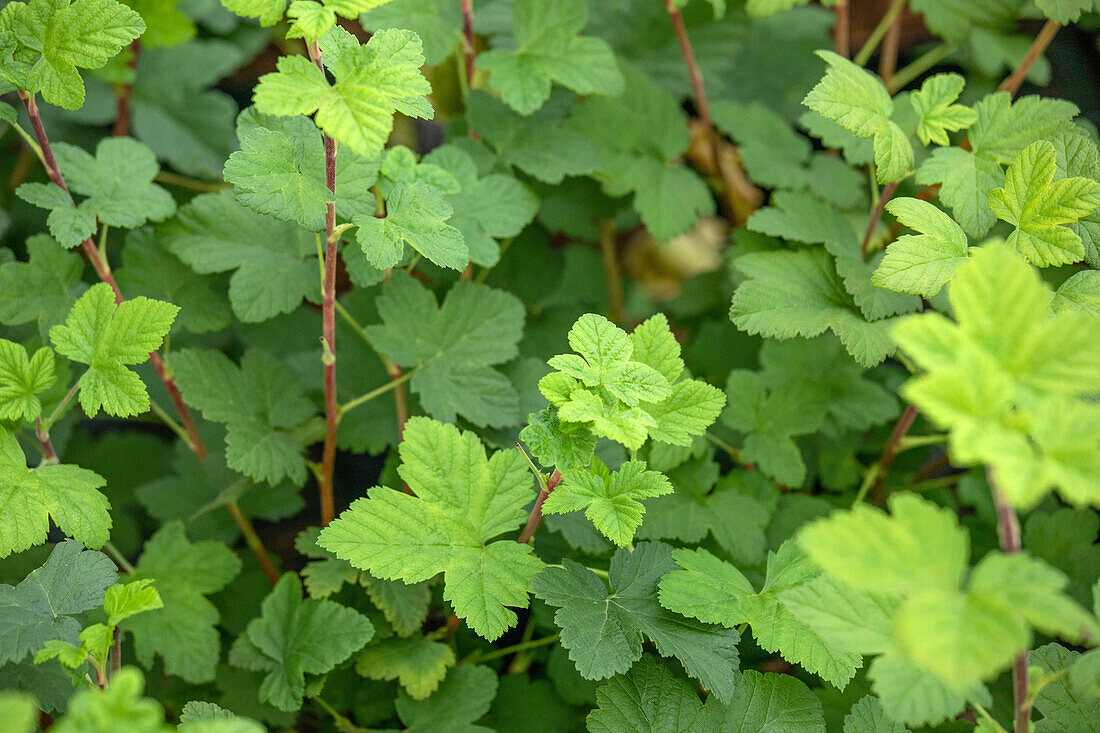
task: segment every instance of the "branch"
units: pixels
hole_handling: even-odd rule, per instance
[[[563,477],[560,471],[556,469],[547,480],[545,488],[540,491],[528,520],[517,542],[521,544],[526,544],[531,540],[535,533],[542,518],[542,507],[546,499],[550,494],[561,482]]]
[[[834,7],[834,47],[837,54],[846,58],[850,57],[850,17],[848,0],[836,0]]]
[[[865,260],[868,253],[870,242],[875,230],[881,219],[885,206],[890,200],[896,191],[899,182],[893,182],[888,184],[884,187],[877,204],[874,210],[873,210],[861,242],[861,257]]]
[[[887,89],[897,69],[897,63],[903,15],[900,11],[888,29],[883,42],[879,68],[879,75]]]
[[[201,462],[205,460],[207,453],[204,443],[189,410],[184,402],[176,384],[159,354],[152,351],[149,356],[152,365],[163,382],[184,423],[189,446]],[[19,89],[19,95],[25,106],[41,151],[45,169],[50,180],[72,197],[58,166],[42,123],[35,96]],[[267,577],[273,584],[278,581],[278,576],[271,564],[262,542],[255,532],[248,518],[240,511],[235,502],[231,502],[227,508]],[[106,261],[101,257],[98,249],[92,239],[88,238],[81,243],[82,250],[93,266],[102,281],[111,287],[117,303],[123,302],[122,293]]]
[[[113,136],[128,136],[130,131],[131,105],[133,86],[133,81],[129,81],[118,88],[117,93],[117,109],[116,118],[112,132]],[[126,64],[131,74],[135,75],[141,48],[140,39],[135,39],[130,45],[132,55]]]
[[[335,291],[337,246],[339,237],[335,232],[335,185],[336,141],[324,133],[325,169],[325,183],[332,196],[332,200],[328,201],[325,220],[326,244],[324,259],[324,276],[322,284],[323,347],[322,360],[324,375],[325,407],[326,426],[322,458],[322,469],[319,484],[322,526],[327,526],[335,517],[333,484],[334,480],[337,426],[341,415],[336,392]],[[308,47],[310,58],[324,75],[325,71],[318,42],[312,42]]]
[[[998,91],[1007,91],[1014,96],[1019,89],[1033,65],[1043,53],[1062,26],[1057,21],[1047,20],[1024,57],[1014,71],[998,86]]]
[[[879,459],[874,480],[870,493],[872,502],[879,504],[884,503],[883,489],[890,470],[895,460],[902,440],[906,436],[917,416],[918,410],[914,404],[908,404],[897,421]]]
[[[1019,553],[1022,547],[1019,521],[1015,511],[996,485],[991,471],[987,471],[987,478],[990,486],[998,520],[998,532],[1002,551],[1007,554]],[[1013,663],[1012,676],[1013,680],[1014,720],[1013,733],[1029,733],[1031,706],[1027,698],[1029,685],[1027,653],[1026,649],[1017,653]]]
[[[624,305],[623,290],[616,248],[616,235],[614,222],[610,220],[600,220],[598,224],[599,240],[610,310],[609,315],[612,322],[621,325],[624,317]]]
[[[906,0],[894,0],[891,5],[875,27],[862,47],[853,59],[854,63],[859,66],[865,65],[885,35],[887,31],[904,8]]]
[[[475,73],[475,62],[476,50],[473,26],[473,9],[472,0],[461,0],[461,7],[463,26],[463,42],[465,66],[465,75],[467,88],[472,86]]]

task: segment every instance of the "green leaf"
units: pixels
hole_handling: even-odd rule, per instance
[[[860,699],[852,708],[850,713],[845,717],[843,733],[910,733],[902,724],[893,721],[886,715],[879,700],[869,695]]]
[[[991,704],[988,692],[981,688],[977,688],[964,694],[953,690],[927,671],[899,655],[887,654],[876,658],[869,667],[868,675],[872,682],[872,690],[882,703],[884,712],[893,719],[906,725],[917,727],[952,719],[966,708],[968,698],[977,700],[984,705]]]
[[[552,81],[583,95],[599,94],[618,95],[623,91],[623,81],[610,46],[602,39],[579,35],[588,21],[588,4],[586,0],[516,0],[513,9],[512,32],[515,42],[515,49],[496,48],[478,55],[477,66],[489,72],[489,84],[507,104],[521,114],[528,115],[538,110],[550,97]]]
[[[163,602],[156,588],[152,586],[152,579],[140,579],[124,584],[116,584],[107,589],[103,601],[103,608],[108,617],[108,626],[116,626],[123,620],[144,612],[162,608]]]
[[[201,194],[179,210],[179,216],[158,230],[168,249],[196,272],[206,274],[233,271],[229,285],[229,299],[236,317],[247,323],[264,321],[282,313],[289,313],[299,306],[304,299],[317,303],[321,301],[315,237],[297,227],[254,212],[235,201],[232,191],[224,191],[216,194]]]
[[[672,493],[672,486],[664,475],[656,471],[647,470],[647,463],[637,460],[624,463],[612,473],[599,461],[591,469],[579,468],[566,472],[563,481],[545,500],[542,511],[547,514],[562,514],[583,509],[586,515],[601,533],[619,547],[625,547],[631,542],[645,512],[641,499]]]
[[[136,228],[150,221],[162,221],[176,212],[176,204],[171,195],[153,181],[159,170],[155,154],[142,143],[127,137],[107,137],[97,143],[95,157],[82,149],[66,143],[57,143],[53,147],[59,165],[69,187],[74,192],[87,197],[79,206],[93,215],[102,223],[123,228]]]
[[[6,691],[0,694],[0,713],[10,727],[10,733],[33,733],[37,727],[39,714],[37,705],[34,697],[14,691]]]
[[[139,13],[146,26],[146,28],[140,39],[142,46],[148,48],[174,46],[190,40],[196,35],[196,26],[188,16],[177,7],[177,0],[126,0],[125,4]]]
[[[42,406],[39,395],[47,391],[56,383],[53,352],[45,347],[39,349],[30,357],[25,347],[4,339],[0,339],[0,420],[32,421],[41,416]]]
[[[1046,17],[1063,25],[1077,21],[1082,12],[1087,12],[1094,9],[1094,3],[1090,0],[1036,0],[1036,5]]]
[[[1055,312],[1063,310],[1078,310],[1094,316],[1100,315],[1100,272],[1093,270],[1085,270],[1072,275],[1060,285],[1054,296],[1052,307]]]
[[[97,227],[95,213],[88,204],[74,205],[71,196],[54,183],[23,183],[16,190],[16,194],[28,203],[49,210],[47,221],[50,233],[62,246],[71,249],[95,234]]]
[[[581,316],[569,331],[568,338],[570,347],[580,355],[559,355],[548,360],[550,366],[582,382],[587,387],[604,389],[629,406],[636,406],[640,401],[659,402],[669,396],[670,390],[667,378],[654,368],[641,362],[631,360],[633,345],[627,334],[602,316],[590,313]]]
[[[11,42],[19,60],[13,64],[18,70],[16,79],[6,72],[7,80],[32,93],[40,92],[46,101],[70,110],[83,106],[85,90],[78,68],[95,69],[102,67],[125,46],[145,32],[145,25],[138,13],[114,0],[79,0],[70,4],[69,0],[32,0],[26,3],[16,2],[8,4],[0,14],[0,28],[11,34]]]
[[[879,79],[845,58],[829,51],[818,51],[817,54],[829,64],[825,77],[812,89],[803,101],[804,105],[840,125],[860,138],[873,138],[877,179],[882,184],[900,180],[913,166],[913,151],[905,132],[890,118],[893,112],[893,101]]]
[[[392,0],[363,14],[360,19],[364,28],[373,31],[395,28],[407,29],[414,32],[422,39],[426,63],[435,66],[445,61],[459,41],[462,19],[460,7],[450,3],[439,3],[432,0]]]
[[[373,34],[368,42],[361,46],[343,28],[334,28],[322,40],[322,50],[326,64],[335,77],[335,85],[330,85],[322,71],[304,56],[280,56],[277,65],[278,71],[261,76],[253,98],[259,112],[279,116],[310,115],[316,112],[315,122],[325,132],[357,153],[370,158],[381,152],[391,129],[395,112],[431,119],[434,113],[422,95],[430,93],[430,86],[419,71],[424,62],[420,40],[413,32],[399,30],[386,30]]]
[[[969,544],[967,533],[959,527],[954,514],[912,494],[896,494],[889,500],[890,514],[861,503],[847,512],[835,512],[828,517],[814,521],[799,532],[799,542],[814,563],[829,575],[854,588],[889,595],[928,590],[954,591],[958,588],[968,564]]]
[[[830,329],[841,339],[849,353],[863,366],[875,366],[893,352],[894,346],[887,332],[891,319],[869,322],[865,320],[844,288],[829,254],[818,250],[752,253],[737,258],[735,266],[749,278],[735,291],[729,316],[739,328],[747,332],[781,340],[798,336],[810,338]]]
[[[1089,503],[1095,496],[1095,485],[1087,478],[1096,468],[1094,447],[1100,438],[1100,412],[1078,397],[1100,386],[1100,359],[1087,345],[1100,336],[1095,318],[1076,310],[1063,310],[1050,317],[1051,294],[1034,269],[1004,245],[993,243],[979,249],[956,273],[949,294],[958,324],[936,314],[909,317],[894,329],[894,337],[926,372],[903,386],[903,394],[934,422],[950,430],[949,451],[957,465],[987,464],[995,471],[999,487],[1016,506],[1031,506],[1049,489],[1057,488],[1070,503]]]
[[[379,578],[416,583],[444,572],[444,597],[473,630],[489,640],[496,639],[517,620],[509,606],[524,608],[528,605],[527,586],[543,564],[531,552],[530,546],[493,538],[518,528],[525,518],[524,506],[533,498],[530,476],[517,451],[501,451],[488,458],[476,435],[419,416],[408,421],[399,451],[402,462],[399,473],[416,496],[380,487],[369,489],[368,498],[357,500],[351,508],[321,532],[319,545]]]
[[[88,416],[93,416],[101,409],[109,415],[121,417],[141,414],[149,409],[149,399],[144,385],[136,373],[125,367],[147,362],[150,352],[158,350],[180,308],[169,303],[138,297],[116,304],[114,293],[109,285],[101,283],[92,287],[75,303],[64,324],[50,328],[50,338],[57,353],[89,367],[79,379],[79,398],[81,406]]]
[[[414,700],[404,691],[399,693],[395,706],[401,722],[405,724],[407,733],[490,733],[492,729],[474,723],[487,713],[496,694],[498,682],[496,674],[490,668],[478,666],[461,666],[452,669],[433,695],[424,700]]]
[[[437,265],[460,271],[466,268],[470,260],[470,251],[460,231],[446,222],[453,212],[451,205],[445,201],[439,190],[425,183],[415,182],[410,185],[401,183],[395,186],[386,199],[386,216],[381,219],[364,213],[352,219],[357,226],[356,237],[369,263],[379,269],[388,269],[397,265],[403,258],[406,243]]]
[[[239,667],[267,672],[259,692],[260,699],[286,711],[293,711],[301,708],[305,691],[305,674],[324,674],[349,657],[371,639],[375,630],[370,621],[356,611],[329,600],[302,599],[300,582],[294,573],[286,573],[261,605],[261,615],[251,621],[230,650],[230,663]]]
[[[34,570],[16,586],[0,585],[0,663],[21,662],[29,653],[37,651],[49,640],[77,641],[81,625],[76,615],[100,607],[106,589],[117,581],[117,574],[113,561],[99,552],[85,550],[79,542],[68,540],[55,545],[44,565]]]
[[[943,146],[950,145],[950,140],[947,133],[966,129],[978,119],[977,113],[963,105],[955,103],[965,85],[965,79],[959,74],[950,73],[933,75],[924,80],[920,90],[913,92],[909,98],[914,110],[920,116],[920,123],[917,129],[917,135],[925,145],[932,143]]]
[[[270,26],[282,20],[287,7],[286,0],[221,0],[223,6],[239,16],[257,18],[262,26]]]
[[[990,191],[989,205],[997,217],[1015,226],[1006,243],[1038,266],[1049,266],[1077,262],[1084,258],[1085,252],[1081,236],[1063,225],[1074,223],[1093,212],[1100,203],[1100,183],[1084,178],[1064,178],[1055,182],[1056,157],[1053,145],[1045,141],[1039,141],[1026,147],[1009,167],[1004,187]]]
[[[219,634],[216,627],[221,619],[218,610],[206,597],[225,588],[240,573],[241,563],[230,549],[216,541],[189,542],[185,535],[182,524],[173,522],[165,525],[146,542],[136,565],[136,578],[152,580],[163,603],[163,608],[147,612],[126,620],[122,627],[134,633],[136,654],[143,665],[152,666],[154,655],[163,657],[165,672],[193,683],[212,681],[220,656]]]
[[[552,466],[566,472],[574,468],[587,465],[592,461],[596,444],[596,436],[583,424],[562,422],[551,407],[536,413],[531,413],[528,417],[528,424],[520,432],[520,438],[544,466]]]
[[[805,684],[793,676],[782,674],[763,674],[754,670],[747,670],[741,677],[735,689],[734,699],[724,705],[717,705],[711,700],[706,707],[711,711],[716,730],[749,733],[769,733],[773,731],[787,733],[824,733],[825,725],[821,703]]]
[[[302,117],[279,118],[263,115],[250,108],[237,117],[237,135],[242,149],[229,156],[224,168],[225,181],[235,184],[234,195],[237,200],[254,211],[286,221],[293,221],[312,231],[323,231],[327,201],[336,200],[337,214],[348,218],[367,207],[373,212],[375,201],[371,187],[376,179],[378,164],[347,149],[336,157],[336,197],[326,188],[322,136],[311,121]]]
[[[357,672],[368,679],[383,680],[397,680],[408,695],[416,700],[423,700],[435,692],[451,667],[456,663],[455,653],[449,645],[421,636],[415,636],[410,638],[387,639],[368,646],[357,657],[355,667]]]
[[[172,354],[170,363],[185,401],[199,409],[207,419],[227,424],[226,459],[229,466],[255,480],[275,485],[286,477],[299,486],[306,481],[305,449],[295,431],[314,415],[314,406],[285,364],[263,351],[251,350],[244,354],[239,368],[224,354],[211,350],[185,349]]]
[[[661,605],[670,610],[710,623],[717,623],[728,628],[735,628],[744,622],[749,624],[758,643],[765,651],[780,653],[787,660],[799,664],[841,689],[853,678],[862,661],[859,654],[843,649],[834,649],[830,639],[818,635],[813,628],[805,625],[787,608],[783,596],[786,591],[794,591],[818,578],[820,573],[793,541],[788,541],[775,553],[769,554],[766,581],[758,593],[740,571],[703,549],[674,551],[673,558],[681,568],[661,578],[659,596]]]
[[[689,673],[720,699],[729,700],[736,690],[734,671],[737,661],[737,632],[677,616],[662,608],[657,600],[657,582],[664,574],[674,569],[671,547],[660,543],[641,543],[632,551],[618,549],[612,559],[609,577],[610,591],[600,578],[580,564],[565,558],[562,567],[549,567],[535,578],[531,591],[556,608],[555,622],[561,630],[561,642],[584,679],[603,679],[626,672],[641,658],[643,641],[649,639],[662,656],[676,656]]]
[[[42,465],[34,469],[28,468],[24,454],[14,435],[0,429],[0,502],[6,521],[0,529],[0,558],[46,542],[51,520],[67,535],[88,546],[100,547],[107,542],[112,524],[107,498],[97,490],[105,484],[102,477],[89,470],[66,464]]]
[[[522,304],[512,294],[464,281],[456,282],[439,306],[432,292],[405,273],[394,272],[376,302],[383,324],[366,327],[367,337],[375,349],[402,367],[419,367],[410,382],[411,389],[418,394],[425,411],[440,420],[453,421],[458,414],[478,425],[498,427],[520,423],[519,398],[512,383],[494,367],[515,357],[523,330],[525,313]]]
[[[495,240],[515,237],[533,220],[538,210],[538,200],[525,185],[511,176],[495,173],[479,178],[477,164],[468,153],[453,145],[445,145],[434,150],[423,159],[425,163],[437,165],[453,174],[460,187],[459,192],[447,194],[446,199],[452,208],[450,224],[460,231],[469,250],[471,261],[482,266],[493,266],[500,260],[499,248]]]
[[[1100,729],[1100,700],[1081,696],[1075,693],[1064,673],[1082,656],[1079,652],[1069,650],[1057,644],[1048,644],[1029,652],[1029,664],[1043,670],[1045,676],[1062,673],[1042,688],[1035,697],[1034,708],[1044,717],[1035,724],[1036,733],[1097,733]]]
[[[87,731],[124,729],[133,733],[167,733],[172,729],[164,723],[164,710],[158,702],[143,696],[144,682],[141,672],[135,668],[128,667],[120,670],[114,675],[109,686],[101,690],[94,687],[86,687],[71,698],[66,717],[53,727],[60,733],[81,733]]]
[[[56,241],[45,235],[34,235],[27,240],[26,245],[30,260],[26,262],[8,262],[0,265],[0,321],[7,325],[17,325],[37,321],[40,332],[44,337],[52,326],[63,321],[74,303],[85,287],[80,278],[85,266],[79,255],[64,251]]]
[[[687,681],[675,675],[666,665],[650,656],[643,656],[627,674],[614,677],[596,690],[597,708],[590,713],[587,719],[588,730],[592,733],[693,733],[704,721],[703,706],[694,690]]]
[[[902,235],[888,247],[872,278],[872,283],[892,290],[914,294],[929,298],[934,297],[951,278],[968,255],[969,248],[967,238],[961,227],[933,204],[914,198],[895,198],[886,205],[886,209],[902,224],[921,233],[917,235]]]
[[[690,142],[686,117],[677,100],[635,68],[623,66],[625,84],[621,96],[591,96],[576,107],[570,119],[570,128],[584,134],[595,144],[599,162],[595,176],[609,196],[618,197],[634,193],[633,206],[650,233],[657,239],[667,241],[691,229],[701,216],[714,215],[714,199],[703,180],[680,162]]]

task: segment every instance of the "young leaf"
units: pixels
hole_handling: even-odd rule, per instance
[[[520,438],[544,466],[553,466],[564,472],[591,463],[596,445],[596,436],[583,424],[563,422],[559,419],[551,407],[536,413],[531,413],[528,417],[528,424],[520,431]]]
[[[44,347],[39,349],[30,357],[26,348],[8,340],[0,339],[0,420],[32,421],[41,416],[42,406],[39,395],[47,391],[56,383],[53,351]]]
[[[88,416],[93,416],[101,409],[109,415],[121,417],[141,414],[149,409],[149,398],[141,378],[126,366],[140,364],[148,360],[149,353],[158,349],[180,309],[175,305],[142,297],[135,298],[116,304],[112,288],[103,282],[92,287],[75,303],[64,324],[51,327],[50,337],[56,352],[89,367],[79,379],[79,398],[81,406]]]
[[[349,657],[371,639],[375,630],[370,621],[356,611],[329,600],[303,600],[300,582],[295,574],[286,572],[262,604],[261,615],[251,621],[230,650],[230,663],[241,668],[267,672],[259,693],[261,701],[268,702],[282,710],[293,711],[301,708],[305,691],[305,674],[324,674]]]
[[[517,620],[509,606],[524,608],[528,605],[527,586],[543,564],[531,552],[530,546],[493,538],[518,528],[525,516],[523,508],[532,498],[531,478],[517,451],[501,451],[488,458],[476,435],[422,417],[409,419],[399,451],[402,462],[399,472],[416,497],[378,486],[369,490],[367,499],[358,499],[351,508],[321,532],[319,545],[379,578],[416,583],[444,572],[444,597],[477,633],[488,639],[495,640]]]
[[[86,687],[72,697],[65,720],[56,726],[63,733],[101,729],[134,731],[134,733],[163,733],[171,729],[164,723],[164,710],[158,702],[143,696],[145,684],[142,674],[138,669],[128,667],[119,670],[114,676],[110,685],[106,688]]]
[[[48,640],[76,641],[81,628],[77,615],[101,606],[105,590],[117,580],[115,565],[105,554],[85,549],[79,542],[68,540],[55,545],[44,565],[34,570],[16,586],[0,585],[0,663],[21,662],[29,653],[39,650]]]
[[[0,528],[0,558],[44,542],[47,538],[51,520],[67,535],[88,546],[100,547],[107,542],[112,522],[107,498],[97,490],[105,484],[102,477],[89,470],[66,464],[42,465],[34,469],[28,469],[25,456],[15,436],[0,428],[0,506],[4,507],[5,522]]]
[[[188,349],[173,353],[171,365],[185,400],[201,410],[207,419],[227,424],[226,461],[230,467],[257,481],[264,481],[274,486],[286,477],[299,486],[306,481],[304,446],[294,432],[314,414],[314,406],[306,397],[303,389],[285,365],[263,351],[251,350],[244,354],[239,368],[222,353],[210,350]]]
[[[1050,488],[1057,488],[1070,503],[1089,503],[1096,496],[1095,485],[1087,477],[1097,469],[1095,447],[1100,439],[1100,415],[1093,404],[1078,398],[1100,386],[1100,362],[1095,351],[1087,346],[1100,336],[1096,321],[1081,311],[1063,310],[1050,317],[1051,294],[1034,269],[1002,244],[992,243],[978,250],[957,272],[948,292],[958,323],[937,314],[910,317],[893,330],[897,341],[927,372],[906,384],[902,392],[932,420],[950,430],[949,452],[958,465],[987,464],[994,470],[1000,490],[1017,506],[1031,506]]]
[[[566,473],[563,481],[547,498],[543,505],[543,512],[547,514],[562,514],[583,509],[586,515],[601,533],[619,547],[625,547],[631,542],[645,512],[641,499],[672,493],[672,486],[663,474],[648,469],[645,462],[636,460],[625,463],[612,473],[601,463],[597,463],[590,469],[579,468]]]
[[[316,115],[315,121],[321,129],[360,155],[370,158],[380,153],[391,129],[395,112],[431,119],[433,111],[422,96],[430,92],[430,85],[419,71],[424,62],[419,37],[407,30],[385,30],[374,34],[366,44],[361,46],[343,28],[333,28],[321,42],[326,65],[335,76],[335,85],[330,85],[323,72],[304,56],[281,56],[277,64],[278,71],[261,76],[253,98],[258,112],[279,116]]]
[[[954,103],[965,86],[965,80],[961,75],[951,73],[935,75],[927,78],[922,84],[921,89],[912,93],[909,98],[914,110],[920,116],[920,123],[917,129],[917,135],[925,145],[932,143],[943,146],[951,144],[947,132],[965,129],[977,121],[977,113],[966,106]]]
[[[437,265],[461,271],[470,263],[470,251],[460,231],[445,221],[453,214],[452,206],[445,201],[439,190],[425,183],[417,182],[410,185],[402,183],[395,186],[386,199],[386,216],[380,219],[368,214],[357,215],[352,221],[358,226],[356,237],[369,263],[377,269],[384,270],[396,266],[403,258],[406,243]]]
[[[5,56],[16,55],[19,60],[0,65],[0,72],[8,82],[31,93],[40,92],[46,101],[73,111],[84,104],[85,90],[78,68],[98,69],[144,32],[145,24],[137,12],[114,0],[31,0],[8,3],[0,13],[0,27],[4,36]]]
[[[557,609],[554,619],[561,630],[561,641],[584,679],[603,679],[628,671],[642,656],[643,640],[651,640],[661,655],[679,658],[689,674],[695,677],[719,699],[729,700],[734,693],[738,635],[736,630],[727,630],[674,615],[661,607],[657,601],[657,584],[661,576],[674,569],[671,547],[660,543],[641,543],[632,551],[618,549],[612,559],[609,577],[610,590],[599,577],[578,563],[564,558],[562,568],[549,567],[536,577],[531,591]]]
[[[163,658],[165,671],[193,683],[212,681],[220,656],[219,636],[216,627],[220,620],[219,611],[206,597],[225,588],[240,572],[240,560],[224,545],[214,541],[189,542],[179,522],[166,524],[146,542],[136,566],[135,578],[153,582],[164,608],[140,614],[123,622],[123,628],[133,632],[136,654],[143,664],[152,666],[155,653]]]
[[[830,65],[825,76],[807,95],[802,104],[836,122],[859,138],[873,138],[877,179],[882,184],[900,180],[913,166],[913,151],[905,132],[890,119],[894,106],[889,94],[876,77],[845,58],[829,51],[815,52]]]
[[[890,245],[872,278],[873,284],[893,290],[920,295],[926,298],[933,298],[951,278],[968,255],[969,248],[967,238],[961,227],[933,204],[914,198],[893,198],[886,206],[886,210],[897,218],[900,223],[921,233],[917,235],[903,235]]]
[[[539,109],[549,99],[552,81],[583,95],[600,94],[617,95],[623,91],[623,81],[610,46],[602,39],[578,35],[588,22],[588,0],[517,0],[513,9],[512,31],[515,41],[515,50],[499,48],[479,54],[477,65],[490,73],[489,84],[507,104],[521,114],[528,115]]]
[[[1074,223],[1093,212],[1100,203],[1100,183],[1084,178],[1065,178],[1055,182],[1056,162],[1055,149],[1049,141],[1038,141],[1026,147],[1008,168],[1004,187],[989,192],[989,205],[997,217],[1015,226],[1015,230],[1008,237],[1007,244],[1039,267],[1073,263],[1084,258],[1085,252],[1081,237],[1064,225]]]
[[[663,577],[658,588],[661,605],[670,610],[710,623],[717,623],[727,628],[734,628],[743,623],[749,623],[758,644],[767,651],[780,653],[789,661],[797,663],[843,690],[862,663],[860,655],[844,649],[834,649],[830,639],[819,636],[814,629],[801,623],[784,603],[783,592],[795,590],[815,580],[821,574],[792,540],[768,557],[767,576],[762,588],[758,593],[740,571],[703,549],[674,551],[673,558],[681,568]]]
[[[121,621],[144,612],[158,609],[163,607],[163,603],[158,591],[152,584],[152,579],[140,579],[124,584],[115,584],[106,590],[103,600],[103,608],[108,617],[108,625],[113,627],[118,625]]]
[[[512,383],[494,366],[515,358],[518,343],[523,333],[524,311],[521,302],[510,294],[466,281],[456,282],[439,306],[430,290],[406,274],[397,271],[383,287],[376,306],[383,323],[366,327],[367,337],[375,348],[401,367],[418,367],[409,385],[419,396],[424,409],[437,420],[452,421],[459,414],[475,424],[499,427],[519,423],[519,397]]]

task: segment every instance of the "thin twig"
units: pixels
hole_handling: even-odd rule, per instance
[[[901,442],[908,432],[918,414],[918,410],[914,404],[908,404],[896,423],[876,465],[877,471],[870,492],[870,498],[873,503],[880,504],[884,503],[885,498],[883,492],[886,480],[894,462]]]
[[[859,66],[865,65],[872,55],[890,27],[905,6],[906,0],[894,0],[891,5],[875,27],[862,47],[853,59],[854,63]]]
[[[164,384],[183,421],[188,444],[200,461],[204,461],[207,455],[205,446],[188,408],[183,401],[175,382],[157,352],[150,352],[150,361]],[[65,192],[69,190],[58,166],[42,123],[35,96],[19,89],[19,95],[25,106],[41,151],[41,155],[48,177]],[[267,577],[274,584],[278,579],[260,539],[256,534],[248,518],[240,511],[235,502],[231,502],[227,508]],[[101,256],[94,242],[89,238],[80,243],[82,250],[93,266],[101,280],[111,287],[117,303],[123,302],[123,296],[107,262]]]
[[[889,87],[890,82],[897,68],[897,63],[902,25],[904,14],[899,12],[890,26],[884,38],[880,56],[879,75],[885,85]]]
[[[403,384],[414,376],[416,369],[403,373],[399,372],[397,377],[370,391],[341,405],[339,409],[341,417],[348,412],[361,405],[381,395],[398,388]]]
[[[321,526],[327,526],[335,517],[334,494],[334,479],[337,429],[340,416],[340,407],[337,400],[336,387],[335,294],[337,246],[339,238],[335,231],[335,187],[336,141],[326,133],[323,137],[325,156],[325,183],[332,197],[327,203],[325,222],[326,233],[325,266],[322,288],[323,349],[322,358],[324,377],[326,428],[323,449],[321,474],[319,484],[321,512]],[[310,59],[324,74],[325,70],[318,42],[312,42],[308,47]]]
[[[599,240],[607,291],[609,300],[610,320],[614,323],[622,325],[624,313],[624,302],[622,282],[619,266],[616,244],[616,234],[614,221],[602,219],[598,222]]]
[[[672,0],[664,0],[666,8],[674,29],[688,72],[699,117],[704,125],[706,134],[711,150],[711,161],[716,173],[722,180],[728,190],[733,190],[726,182],[722,164],[718,135],[711,118],[708,100],[701,72],[687,33],[681,13]]]
[[[898,182],[891,182],[885,186],[874,209],[871,214],[869,221],[861,242],[861,258],[866,259],[873,234],[881,219],[885,207],[895,193],[898,186]]]
[[[991,471],[986,471],[998,520],[998,533],[1002,551],[1007,554],[1018,553],[1022,547],[1020,525],[1015,510],[998,488]],[[1027,697],[1029,684],[1027,650],[1016,653],[1012,669],[1014,710],[1014,722],[1013,733],[1029,733],[1031,707]]]
[[[834,7],[834,47],[837,54],[846,58],[850,57],[850,17],[848,0],[836,0]]]
[[[546,488],[540,491],[527,522],[517,542],[521,544],[527,544],[533,537],[537,529],[542,517],[542,506],[546,499],[550,494],[561,482],[563,477],[560,471],[555,469],[546,482]]]
[[[117,93],[117,112],[112,134],[116,136],[128,136],[130,131],[131,111],[131,105],[133,89],[133,79],[119,86]],[[131,74],[135,75],[141,49],[140,39],[136,39],[130,44],[131,56],[126,64]]]
[[[944,43],[934,47],[897,71],[886,85],[891,96],[896,93],[922,74],[956,51],[957,47],[952,44]]]
[[[36,419],[36,427],[35,434],[41,446],[43,454],[41,465],[56,465],[60,463],[59,458],[52,444],[48,430],[43,425],[41,418]]]
[[[475,64],[476,50],[473,26],[473,9],[472,0],[461,0],[461,7],[463,26],[463,39],[466,83],[468,89],[473,83],[475,72]]]
[[[1062,26],[1057,21],[1047,20],[1024,57],[1014,71],[998,86],[998,91],[1006,91],[1014,96],[1019,89],[1033,65],[1043,53]]]

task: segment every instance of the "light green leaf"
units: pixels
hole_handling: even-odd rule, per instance
[[[152,579],[140,579],[124,584],[116,584],[106,590],[103,601],[103,608],[108,617],[108,625],[116,626],[123,620],[144,612],[158,609],[163,607],[163,602],[156,588],[152,586]]]
[[[920,116],[920,123],[917,129],[917,135],[925,145],[932,143],[943,146],[949,145],[950,141],[947,133],[965,129],[977,121],[977,113],[965,106],[955,102],[965,86],[965,80],[961,75],[950,73],[934,75],[925,79],[920,90],[913,92],[909,98],[914,110]]]
[[[872,283],[892,290],[920,295],[927,298],[935,296],[967,257],[969,249],[967,238],[961,227],[933,204],[914,198],[894,198],[885,207],[902,224],[921,233],[917,235],[902,235],[888,247],[872,278]]]
[[[42,406],[39,395],[47,391],[56,383],[53,352],[45,347],[38,349],[31,357],[24,346],[0,338],[0,419],[6,420],[31,421],[41,416]]]
[[[453,214],[452,206],[446,202],[438,189],[422,182],[410,184],[398,183],[386,198],[387,209],[385,219],[365,214],[357,216],[352,220],[358,227],[356,237],[370,264],[379,269],[387,269],[395,266],[402,260],[406,243],[437,265],[461,271],[470,263],[470,251],[460,231],[445,221]]]
[[[383,680],[397,680],[410,697],[417,700],[422,700],[430,696],[438,687],[456,661],[455,653],[449,645],[421,636],[415,636],[410,638],[387,639],[368,646],[357,657],[355,667],[357,672],[368,679]]]

